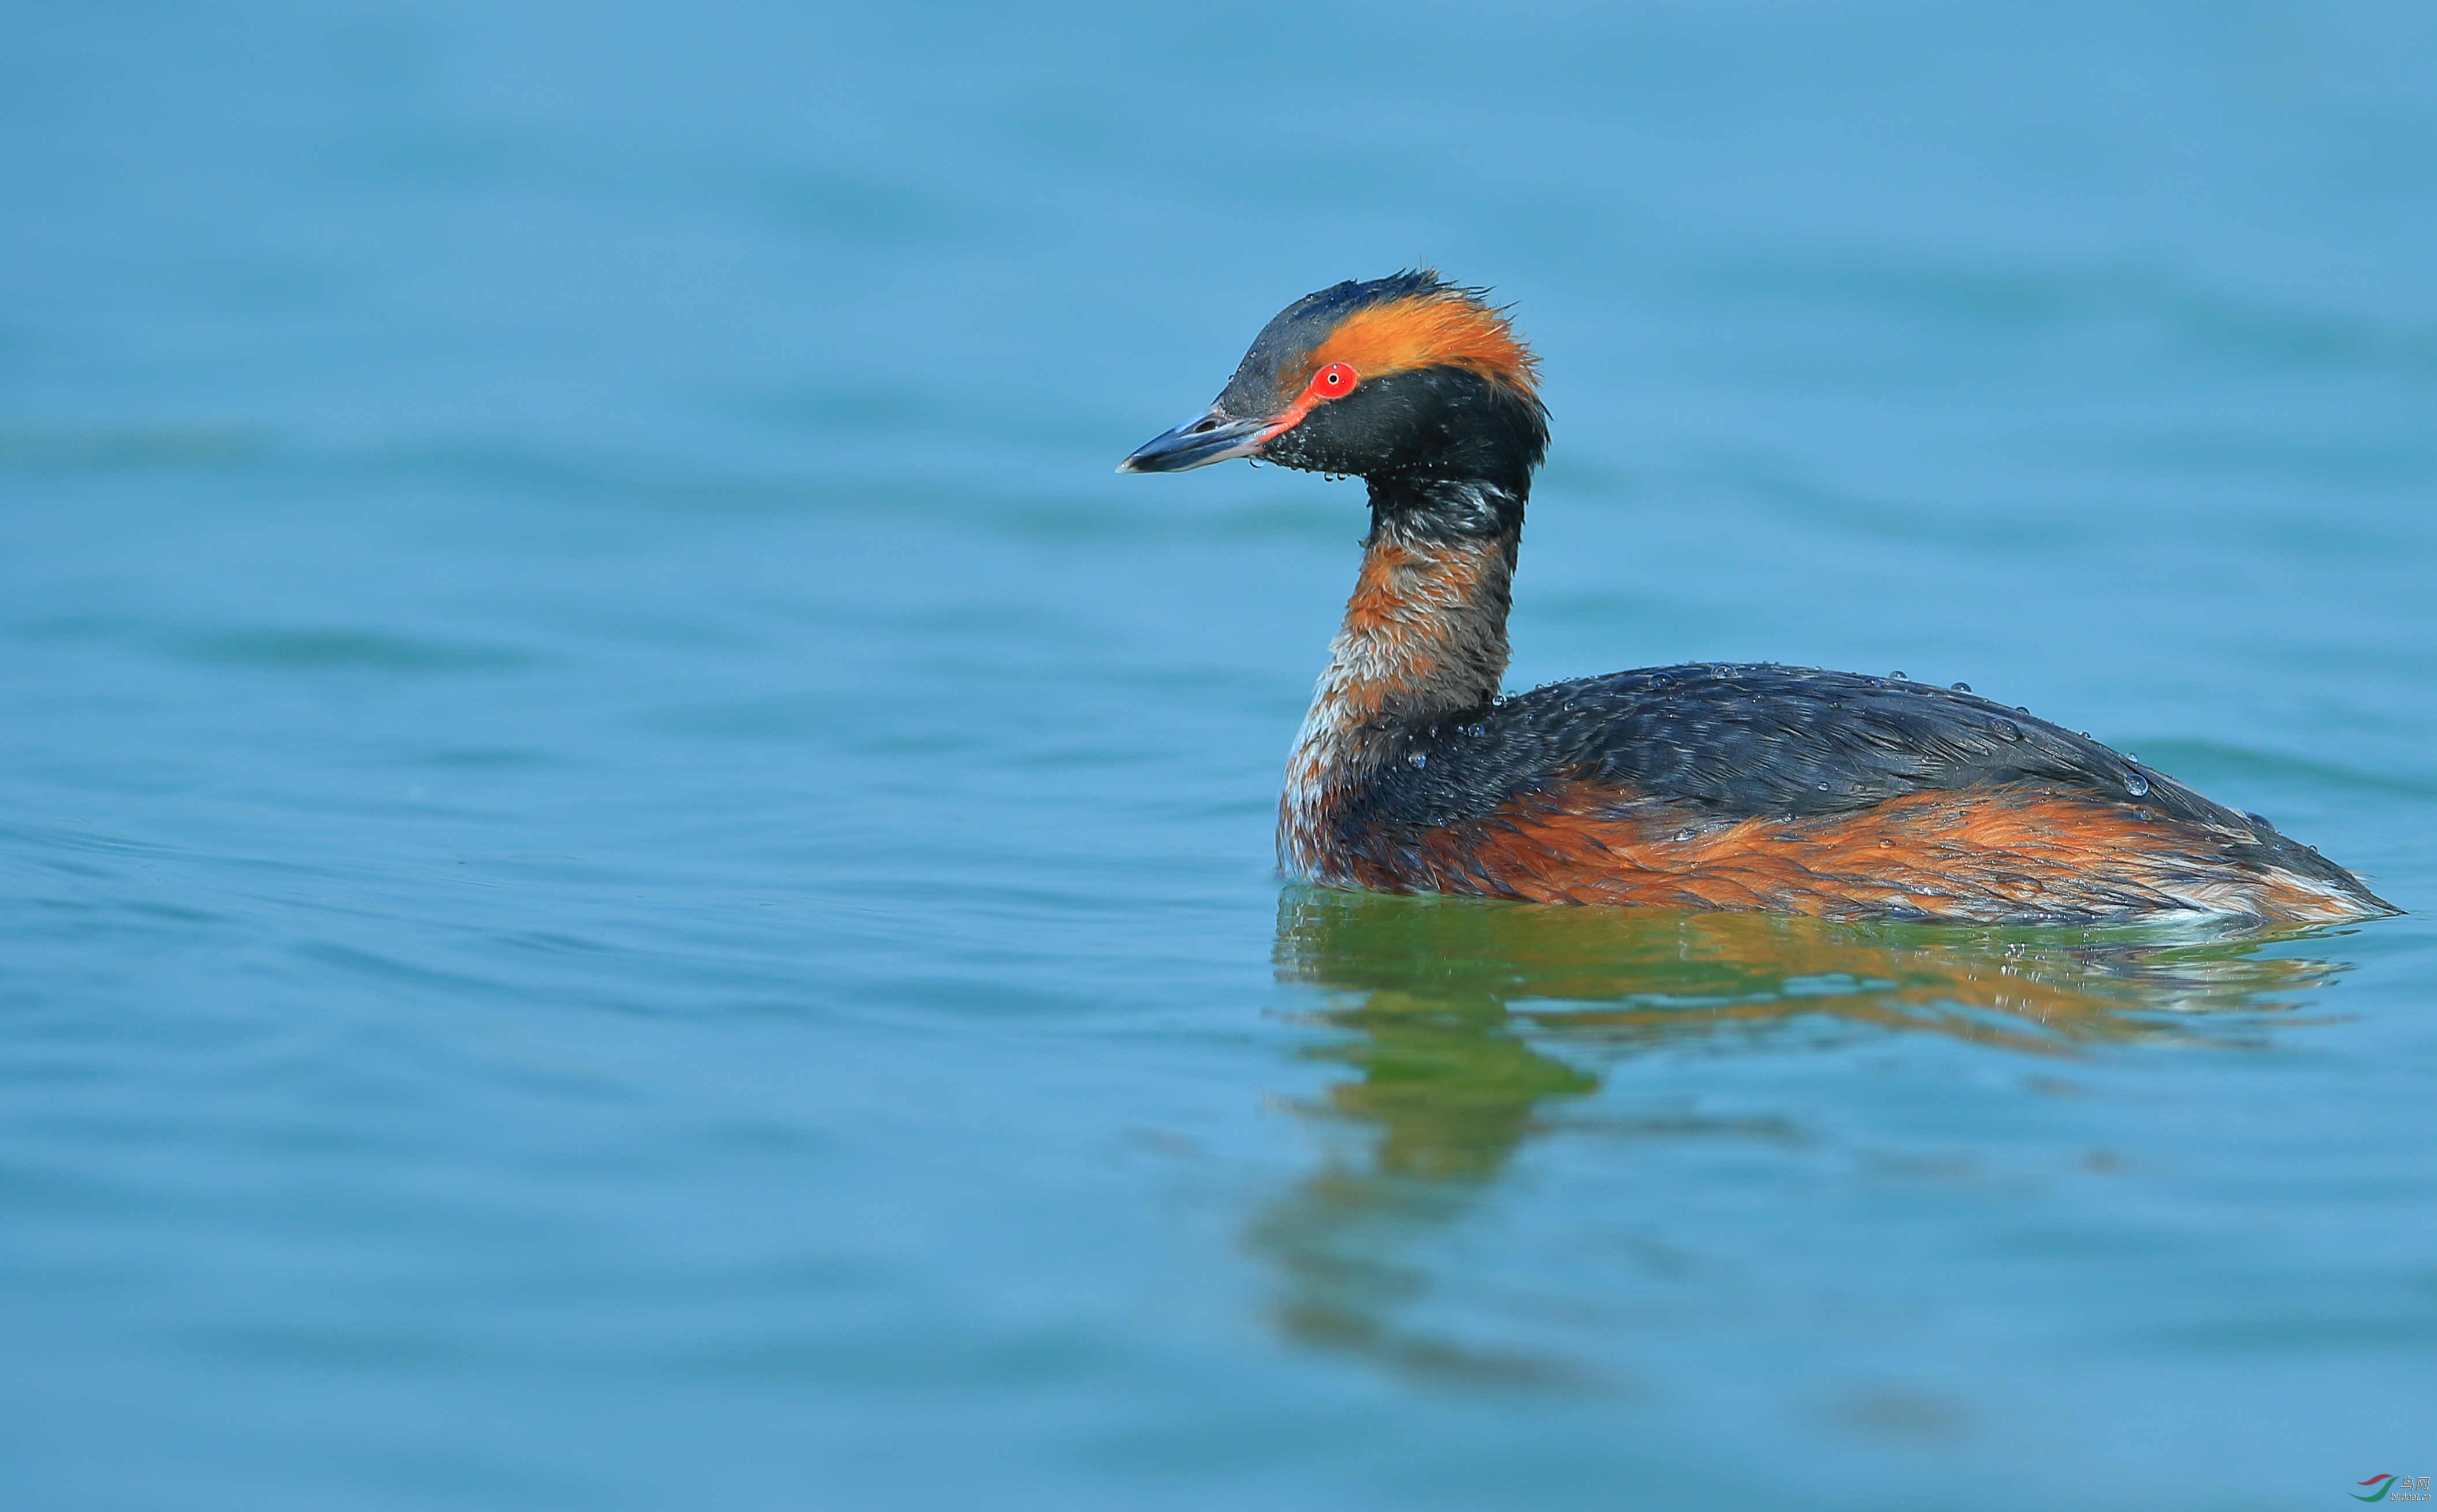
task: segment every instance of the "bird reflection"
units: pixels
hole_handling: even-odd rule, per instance
[[[1938,925],[1848,924],[1761,915],[1566,908],[1295,888],[1281,902],[1274,958],[1281,982],[1322,990],[1314,1022],[1337,1032],[1302,1052],[1349,1072],[1296,1109],[1327,1134],[1332,1155],[1254,1222],[1250,1241],[1283,1275],[1276,1318],[1294,1342],[1358,1354],[1407,1374],[1464,1381],[1579,1386],[1590,1378],[1560,1357],[1461,1345],[1406,1317],[1433,1287],[1426,1263],[1411,1253],[1481,1202],[1519,1147],[1601,1088],[1600,1066],[1662,1044],[1818,1044],[1822,1038],[1929,1032],[2032,1058],[2065,1059],[2096,1045],[2203,1039],[2241,1045],[2347,968],[2308,953],[2325,941],[2287,939],[2301,954],[2264,954],[2272,938],[2136,929],[1963,929]],[[1599,1120],[1603,1136],[1799,1141],[1800,1109],[1772,1117],[1708,1118],[1675,1110],[1664,1117]]]

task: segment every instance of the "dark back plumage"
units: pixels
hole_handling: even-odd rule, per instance
[[[1982,696],[1908,680],[1779,665],[1712,663],[1642,669],[1546,686],[1409,730],[1405,745],[1341,815],[1341,835],[1352,846],[1482,818],[1519,798],[1584,780],[1613,795],[1613,816],[1697,830],[1759,818],[1850,815],[1919,793],[2031,789],[2109,804],[2210,833],[2234,858],[2358,889],[2349,872],[2278,833],[2265,819],[2236,812],[2088,738]]]

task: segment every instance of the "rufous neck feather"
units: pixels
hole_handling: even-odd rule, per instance
[[[1485,705],[1498,694],[1509,654],[1506,631],[1516,539],[1512,535],[1448,541],[1413,539],[1397,533],[1374,531],[1325,670],[1288,765],[1277,835],[1281,865],[1293,875],[1322,877],[1328,826],[1348,797],[1387,762],[1400,758],[1412,731]]]

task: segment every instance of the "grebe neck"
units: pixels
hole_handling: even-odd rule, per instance
[[[1519,495],[1476,483],[1431,481],[1389,483],[1372,483],[1373,519],[1356,586],[1287,768],[1278,835],[1280,866],[1291,874],[1316,881],[1337,881],[1325,855],[1330,818],[1389,761],[1405,758],[1413,734],[1454,716],[1483,708],[1498,696],[1509,657],[1507,628],[1523,501]]]

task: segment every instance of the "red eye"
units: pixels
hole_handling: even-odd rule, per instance
[[[1354,391],[1359,381],[1358,376],[1352,367],[1342,362],[1327,364],[1313,376],[1306,391],[1316,398],[1334,398]]]

